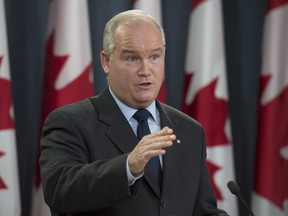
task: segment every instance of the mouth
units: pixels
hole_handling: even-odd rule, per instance
[[[151,82],[144,82],[146,83],[141,83],[138,85],[143,86],[148,86],[152,84]]]
[[[151,86],[153,84],[150,82],[141,82],[143,83],[139,83],[138,86],[142,88],[147,88]]]

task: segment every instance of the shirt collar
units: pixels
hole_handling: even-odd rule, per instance
[[[124,115],[127,120],[129,121],[133,116],[137,110],[137,109],[131,107],[125,104],[115,95],[109,85],[109,90],[112,96],[120,109]],[[156,106],[156,104],[155,99],[149,106],[144,109],[146,109],[150,112],[154,120],[157,124]]]

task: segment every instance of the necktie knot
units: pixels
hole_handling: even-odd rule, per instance
[[[148,110],[144,109],[138,109],[137,112],[133,115],[133,119],[134,118],[139,122],[145,120],[147,120],[149,118],[150,114],[150,112]]]

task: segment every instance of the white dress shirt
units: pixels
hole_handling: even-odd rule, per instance
[[[137,135],[137,128],[138,124],[137,120],[133,118],[133,116],[137,110],[137,109],[128,106],[118,99],[116,95],[113,92],[109,86],[109,88],[110,92],[115,101],[125,117],[129,123],[135,134],[136,137]],[[155,100],[146,108],[151,114],[151,115],[148,119],[148,123],[151,133],[158,131],[161,129],[160,121],[160,117],[158,109],[156,108],[156,104]],[[126,167],[127,175],[129,186],[133,185],[137,179],[141,178],[143,176],[144,172],[140,173],[139,175],[135,176],[132,174],[128,165],[128,158],[126,162]],[[161,156],[159,157],[161,166],[162,168],[162,158]]]

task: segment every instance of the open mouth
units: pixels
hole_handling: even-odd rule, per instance
[[[152,84],[149,82],[145,82],[147,83],[141,83],[140,86],[148,86]]]
[[[145,88],[145,89],[150,87],[152,84],[151,82],[144,82],[146,83],[141,83],[140,82],[139,87],[144,88]]]

